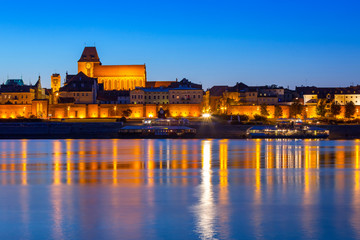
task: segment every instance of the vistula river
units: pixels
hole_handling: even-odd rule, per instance
[[[106,140],[0,140],[0,239],[360,239],[360,140],[336,141],[322,140],[133,140],[110,139]]]

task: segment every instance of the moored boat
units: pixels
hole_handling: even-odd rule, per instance
[[[304,125],[301,121],[297,120],[298,121],[283,121],[279,122],[274,126],[253,126],[247,130],[247,136],[251,138],[323,138],[329,138],[329,130],[313,126]]]
[[[178,119],[180,120],[172,119],[146,119],[143,121],[143,125],[139,126],[125,126],[119,130],[119,137],[122,138],[190,138],[196,136],[196,129],[186,126],[190,122],[186,119]]]

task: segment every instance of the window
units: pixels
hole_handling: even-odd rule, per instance
[[[200,95],[198,95],[198,98],[200,98]]]
[[[151,99],[151,96],[149,96],[149,99]]]
[[[172,94],[172,98],[175,98],[174,94],[173,96]]]
[[[193,98],[196,98],[195,94],[194,96],[193,94]]]
[[[82,93],[82,96],[84,96],[84,93]]]
[[[165,99],[165,96],[163,96],[163,99]]]

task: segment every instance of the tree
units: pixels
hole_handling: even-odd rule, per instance
[[[132,110],[130,109],[126,109],[128,110],[124,110],[122,113],[123,117],[128,117],[132,114]]]
[[[321,99],[320,101],[319,99],[318,105],[316,107],[316,111],[317,115],[322,116],[320,117],[325,117],[325,116],[327,112],[326,105],[326,101],[325,99]]]
[[[330,110],[331,114],[335,117],[340,114],[341,108],[341,107],[335,100],[331,105]]]
[[[345,109],[345,116],[346,118],[350,118],[351,116],[355,114],[355,106],[353,102],[351,101],[347,103],[346,102]]]
[[[266,117],[256,114],[254,116],[254,120],[256,121],[260,121],[264,122],[268,119]]]
[[[283,113],[283,111],[280,105],[275,105],[274,114],[275,118],[279,118],[282,117]]]
[[[290,107],[290,116],[292,116],[297,117],[297,115],[301,115],[303,111],[303,105],[298,101],[296,101],[292,103]]]
[[[261,104],[260,108],[260,112],[261,116],[268,117],[270,115],[267,109],[267,105],[265,104]]]

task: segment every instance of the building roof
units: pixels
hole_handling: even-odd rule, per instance
[[[25,85],[23,86],[15,86],[1,85],[0,88],[0,92],[6,93],[7,92],[14,92],[12,93],[19,92],[31,92],[32,89],[34,91],[32,86]]]
[[[204,91],[200,88],[197,88],[189,86],[178,86],[180,87],[169,88],[169,90],[191,90]]]
[[[168,92],[169,90],[169,88],[157,87],[159,88],[136,88],[136,90],[143,90],[145,92]]]
[[[91,78],[87,76],[82,72],[80,72],[76,75],[73,75],[73,77],[66,81],[65,86],[61,87],[59,91],[71,92],[88,91],[92,91],[93,89],[97,84],[97,78]]]
[[[210,93],[210,96],[222,96],[225,91],[230,87],[227,86],[213,86],[213,87],[209,89]]]
[[[232,87],[229,87],[227,90],[227,91],[232,92],[239,92],[246,91],[249,87],[249,86],[241,82],[240,83],[236,83],[236,85]]]
[[[357,86],[343,87],[330,87],[326,88],[311,86],[313,87],[296,87],[296,92],[300,94],[300,96],[307,95],[316,95],[320,98],[329,98],[327,97],[333,98],[335,94],[360,94],[360,87],[358,84]]]
[[[7,92],[14,92],[12,93],[21,92],[32,92],[30,91],[36,87],[37,86],[29,85],[25,85],[22,79],[8,79],[5,84],[1,84],[0,88],[0,92],[6,93]]]
[[[41,80],[40,75],[37,81],[34,86],[37,88],[41,88]]]
[[[5,84],[5,85],[10,86],[24,86],[24,83],[22,79],[8,79]]]
[[[146,68],[145,64],[143,65],[101,65],[94,68],[94,76],[101,77],[142,77],[146,76]]]
[[[81,56],[78,62],[100,62],[100,60],[97,52],[96,47],[85,47]]]
[[[174,82],[170,84],[169,88],[172,88],[187,87],[199,89],[202,89],[202,85],[201,84],[197,84],[193,83],[187,79],[185,78],[182,79],[182,80],[178,82],[179,81]]]
[[[71,79],[75,76],[77,75],[75,74],[70,74],[66,73],[65,82],[65,84],[71,80],[69,79]]]
[[[151,87],[155,88],[160,87],[168,87],[173,83],[176,81],[147,81],[146,84],[146,88],[151,88]]]

